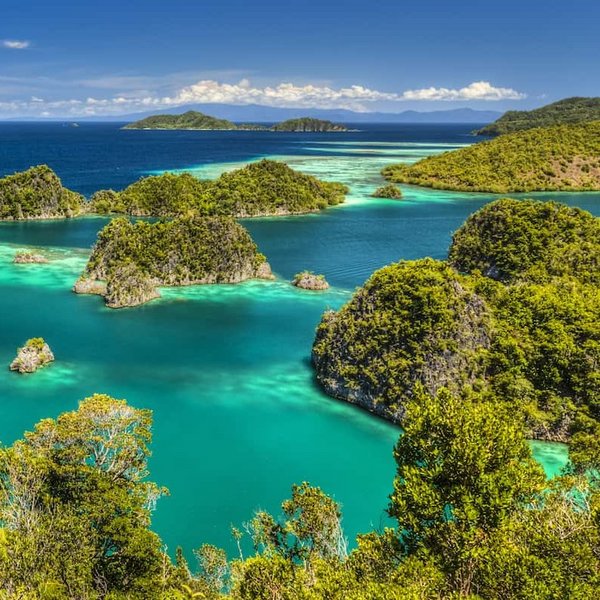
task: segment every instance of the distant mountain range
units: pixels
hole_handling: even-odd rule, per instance
[[[225,119],[235,122],[273,123],[286,120],[307,117],[329,120],[345,124],[350,123],[462,123],[484,124],[494,121],[503,114],[497,111],[487,111],[464,108],[424,112],[409,110],[398,113],[370,112],[356,112],[349,110],[339,109],[278,108],[259,105],[238,105],[202,103],[144,112],[114,116],[77,117],[52,118],[56,121],[96,121],[129,122],[139,120],[157,114],[180,114],[190,110],[202,112],[220,119]],[[46,119],[22,118],[13,120],[50,120]]]

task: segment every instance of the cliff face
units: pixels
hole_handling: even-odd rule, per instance
[[[17,356],[11,363],[9,369],[21,373],[33,373],[38,369],[54,361],[54,356],[48,344],[41,338],[32,338],[26,342],[24,346],[18,349]]]
[[[0,179],[0,219],[7,220],[15,220],[65,218],[74,217],[86,211],[85,201],[82,196],[63,187],[59,178],[49,167],[42,165]]]
[[[433,394],[443,385],[455,390],[474,382],[483,375],[482,356],[490,346],[487,305],[469,286],[467,281],[444,264],[430,259],[398,263],[377,271],[347,305],[337,312],[326,312],[317,330],[312,357],[318,381],[330,395],[351,402],[398,423],[403,415],[403,402],[412,395],[415,385],[420,384]]]
[[[254,278],[267,279],[274,278],[264,256],[260,254],[247,231],[233,219],[226,217],[203,217],[196,215],[190,215],[167,222],[148,223],[144,222],[132,223],[123,218],[115,219],[101,231],[85,271],[73,290],[79,293],[101,293],[110,308],[134,306],[158,297],[157,287],[221,283],[236,283]]]

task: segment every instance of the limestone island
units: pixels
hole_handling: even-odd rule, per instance
[[[182,114],[165,114],[153,115],[126,125],[122,129],[144,129],[193,130],[267,130],[264,126],[252,124],[236,124],[228,120],[216,118],[197,111],[188,111]]]
[[[508,111],[494,122],[476,131],[477,135],[493,136],[540,127],[545,127],[562,124],[589,122],[600,120],[600,97],[572,97],[529,111]]]
[[[86,204],[83,196],[64,187],[56,174],[47,165],[40,165],[15,174],[0,178],[0,220],[18,220],[41,219],[70,218],[83,214],[86,210]]]
[[[85,270],[73,289],[76,293],[101,294],[110,308],[136,306],[158,297],[158,286],[183,286],[201,284],[237,283],[251,279],[274,279],[270,267],[264,256],[259,253],[255,244],[246,229],[231,217],[215,216],[205,217],[194,213],[169,221],[152,223],[139,221],[134,223],[123,217],[114,219],[101,230]]]
[[[537,128],[512,133],[456,150],[425,158],[411,165],[402,164],[385,167],[381,173],[391,182],[412,184],[439,189],[472,192],[506,193],[512,192],[559,191],[600,191],[600,120],[588,123]]]
[[[292,281],[292,285],[302,289],[319,291],[328,289],[329,285],[324,276],[325,275],[315,274],[309,271],[304,271],[295,275],[294,279]]]
[[[377,198],[396,199],[402,199],[402,193],[399,187],[392,183],[386,185],[378,187],[371,196]]]
[[[40,254],[28,251],[19,251],[14,254],[13,263],[18,264],[45,264],[49,262],[48,258]]]
[[[11,363],[9,369],[21,373],[31,373],[55,360],[55,358],[49,346],[43,338],[32,338],[27,341],[24,346],[18,349],[16,358]]]
[[[192,211],[205,216],[222,216],[247,217],[292,215],[315,212],[344,202],[348,188],[340,183],[323,181],[295,170],[281,162],[263,159],[239,169],[224,173],[216,180],[199,180],[188,173],[178,174],[166,173],[161,175],[142,178],[122,191],[102,190],[93,195],[90,202],[90,210],[99,214],[124,214],[136,216],[171,217],[182,215]]]
[[[317,330],[311,357],[318,381],[328,394],[366,409],[396,423],[402,424],[405,403],[416,394],[438,395],[444,388],[465,398],[475,393],[520,415],[530,438],[561,441],[593,435],[600,427],[600,414],[597,409],[600,294],[600,219],[585,211],[552,202],[504,199],[492,202],[472,215],[454,235],[448,262],[429,259],[404,261],[379,269],[340,311],[326,311]]]
[[[292,132],[309,132],[313,133],[334,132],[345,132],[349,131],[347,127],[341,124],[330,122],[332,121],[306,117],[300,118],[286,120],[271,127],[271,131]]]

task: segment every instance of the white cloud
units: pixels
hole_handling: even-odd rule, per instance
[[[30,42],[26,40],[10,40],[6,39],[2,41],[2,47],[9,49],[14,49],[19,50],[26,49],[30,46]]]
[[[439,88],[434,87],[398,92],[381,91],[358,85],[336,88],[325,83],[300,85],[286,82],[275,85],[255,86],[247,79],[242,79],[236,83],[223,83],[213,79],[202,79],[196,83],[183,87],[173,86],[174,92],[161,94],[156,91],[127,91],[117,92],[111,97],[90,96],[84,99],[61,99],[45,100],[34,93],[29,100],[13,100],[0,103],[0,112],[34,115],[44,111],[56,116],[66,117],[127,114],[132,112],[156,110],[196,103],[217,103],[241,105],[256,104],[273,107],[333,109],[340,108],[363,112],[379,109],[383,104],[388,111],[392,105],[412,101],[483,101],[518,100],[525,98],[525,94],[510,88],[496,87],[485,81],[475,82],[459,89]],[[114,83],[125,83],[121,80]]]
[[[510,88],[496,87],[485,81],[474,82],[465,87],[459,89],[441,88],[432,87],[405,91],[402,95],[402,100],[433,101],[469,101],[478,100],[489,101],[512,100],[524,99],[527,95]]]
[[[398,94],[378,91],[356,85],[345,88],[335,89],[328,86],[307,85],[299,86],[292,83],[281,83],[276,86],[253,87],[247,79],[243,79],[236,84],[221,83],[214,80],[202,80],[192,85],[183,88],[173,96],[161,98],[162,103],[166,105],[178,105],[194,103],[260,104],[268,106],[287,107],[328,108],[347,108],[360,111],[366,111],[366,103],[383,100],[390,101],[400,100]]]

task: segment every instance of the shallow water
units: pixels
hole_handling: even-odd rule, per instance
[[[202,177],[214,177],[224,170],[263,157],[283,158],[295,167],[324,178],[342,181],[352,188],[348,203],[317,215],[244,221],[280,279],[275,282],[251,282],[234,286],[205,286],[162,290],[162,299],[136,309],[109,310],[98,297],[76,296],[69,290],[85,263],[91,245],[106,219],[99,218],[23,223],[0,223],[0,364],[9,364],[18,345],[33,335],[46,337],[58,359],[53,365],[29,377],[6,372],[0,376],[0,439],[9,444],[41,418],[75,408],[78,400],[95,392],[108,393],[154,411],[155,423],[151,469],[153,480],[170,488],[171,496],[160,501],[153,525],[171,549],[180,543],[188,550],[208,541],[232,549],[228,525],[243,523],[257,507],[275,511],[293,483],[306,480],[321,486],[342,503],[347,536],[381,526],[394,472],[392,449],[398,429],[353,407],[327,397],[315,386],[309,359],[314,330],[325,308],[338,308],[375,269],[402,258],[445,257],[452,233],[468,215],[491,199],[489,195],[440,192],[405,186],[403,201],[373,199],[368,196],[382,181],[378,171],[391,161],[408,160],[470,142],[469,127],[376,127],[343,137],[245,132],[122,132],[114,125],[86,125],[65,131],[59,125],[0,126],[0,171],[7,172],[47,161],[70,186],[87,194],[100,187],[121,188],[141,175],[164,170],[187,169]],[[293,288],[286,281],[303,268],[323,273],[333,286],[328,292],[313,293]],[[534,452],[549,474],[556,474],[565,462],[566,448],[558,444],[533,443]],[[12,265],[15,250],[31,247],[41,249],[53,258],[49,265]],[[600,213],[600,194],[554,194],[562,200]]]

